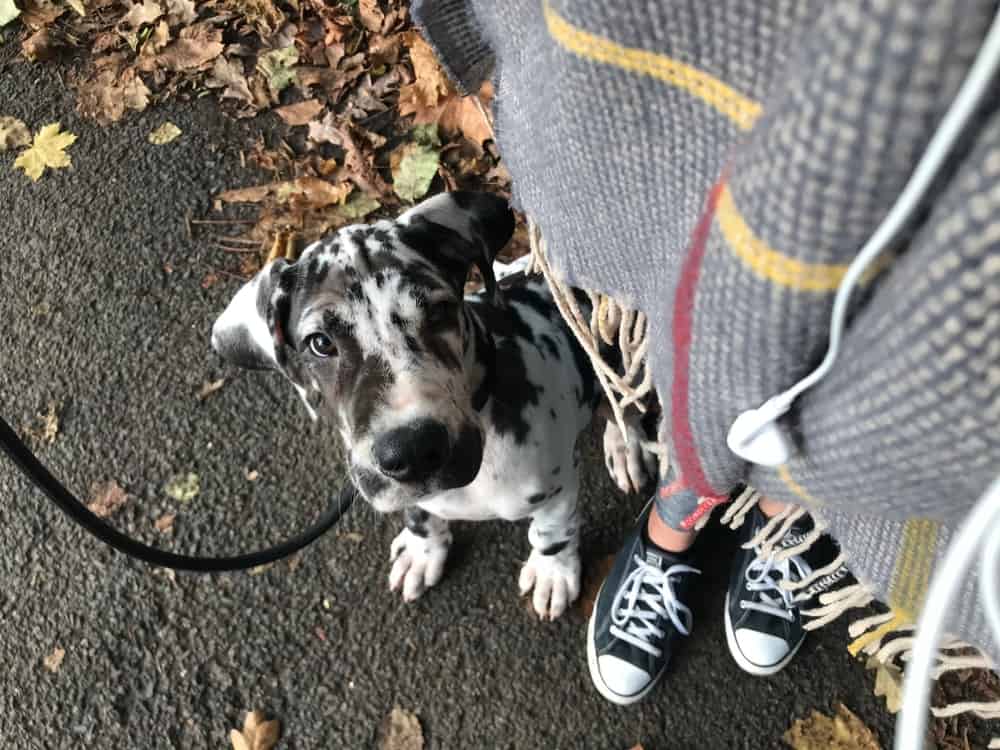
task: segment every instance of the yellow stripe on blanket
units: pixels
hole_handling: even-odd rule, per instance
[[[928,588],[937,546],[937,539],[940,523],[929,519],[912,519],[905,523],[901,550],[895,564],[888,598],[888,602],[892,609],[913,621],[920,612]]]
[[[702,100],[732,121],[740,130],[749,131],[763,111],[760,104],[707,73],[665,55],[637,48],[626,47],[572,25],[553,10],[547,2],[543,2],[543,10],[549,33],[552,39],[565,49],[585,59],[652,77],[683,90]]]

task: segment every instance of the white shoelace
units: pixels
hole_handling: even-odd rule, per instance
[[[801,580],[812,573],[811,568],[800,556],[793,556],[779,562],[775,562],[775,552],[765,558],[761,557],[759,548],[754,548],[754,552],[758,555],[748,566],[745,572],[746,588],[749,592],[759,593],[759,601],[740,600],[740,609],[757,611],[789,621],[794,621],[794,615],[792,611],[795,607],[794,592],[787,590],[780,585],[783,580]]]
[[[680,633],[689,635],[692,623],[692,615],[690,609],[678,600],[673,590],[671,577],[686,573],[701,573],[696,568],[676,563],[664,571],[635,555],[633,560],[637,566],[627,577],[619,589],[612,603],[612,622],[610,634],[658,658],[663,651],[651,643],[651,639],[662,639],[666,632],[656,625],[661,618],[668,618]]]

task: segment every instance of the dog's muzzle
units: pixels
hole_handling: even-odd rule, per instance
[[[381,434],[373,443],[372,454],[376,467],[383,476],[400,484],[428,493],[458,488],[471,483],[479,472],[483,455],[483,440],[481,431],[473,425],[464,426],[453,441],[446,426],[433,419],[423,418]]]

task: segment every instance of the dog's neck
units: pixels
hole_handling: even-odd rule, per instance
[[[470,384],[473,390],[472,401],[473,409],[481,412],[492,395],[496,372],[496,351],[493,336],[485,319],[475,311],[474,306],[463,302],[463,314],[465,318],[465,334],[464,355],[466,372],[470,374]]]

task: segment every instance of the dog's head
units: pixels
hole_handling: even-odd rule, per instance
[[[497,294],[491,268],[494,257],[512,235],[514,220],[506,201],[488,194],[450,193],[433,197],[393,220],[342,228],[336,235],[309,246],[294,264],[278,259],[270,263],[239,291],[212,328],[212,346],[224,359],[244,367],[279,370],[293,383],[313,417],[329,420],[337,427],[349,451],[351,476],[362,495],[381,511],[397,510],[437,492],[466,485],[478,474],[483,452],[483,429],[471,401],[476,380],[484,375],[469,357],[472,335],[462,304],[464,283],[471,265],[479,265],[491,294]]]

